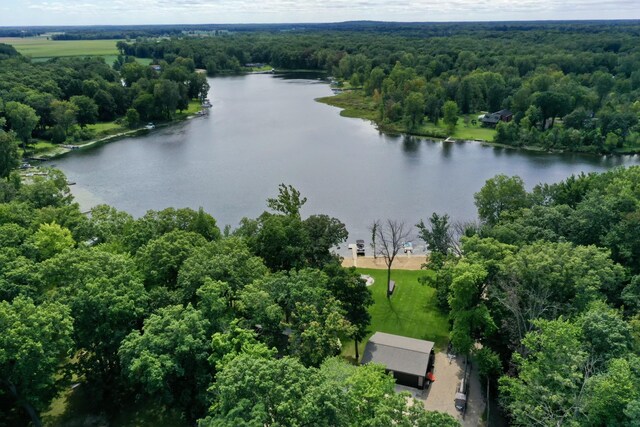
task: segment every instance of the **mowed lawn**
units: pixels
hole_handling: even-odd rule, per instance
[[[459,117],[456,128],[450,136],[455,139],[492,141],[496,131],[492,128],[488,128],[481,126],[477,119],[479,113]],[[441,119],[436,126],[426,118],[418,133],[422,133],[429,134],[432,130],[443,133],[445,135],[449,135],[447,127]],[[475,124],[471,123],[475,120]]]
[[[59,57],[91,56],[117,57],[118,53],[116,46],[117,40],[79,40],[59,41],[49,40],[45,37],[30,37],[26,38],[0,38],[0,43],[13,45],[22,55],[35,59]]]
[[[434,272],[422,270],[415,271],[409,270],[392,270],[391,277],[396,283],[396,289],[389,300],[386,296],[386,270],[360,268],[356,270],[361,274],[367,274],[373,277],[376,282],[370,287],[375,302],[369,309],[372,318],[368,337],[358,346],[361,356],[367,340],[374,332],[384,332],[414,338],[432,341],[436,342],[436,351],[447,347],[449,328],[448,317],[437,308],[435,298],[435,289],[420,283],[417,278]],[[343,348],[343,355],[349,358],[353,358],[355,354],[353,342],[345,342]]]

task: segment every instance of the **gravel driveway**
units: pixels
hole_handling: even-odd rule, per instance
[[[463,374],[464,368],[464,358],[455,358],[450,361],[445,352],[436,353],[434,368],[434,373],[436,381],[432,383],[428,389],[423,390],[397,385],[395,391],[409,391],[416,400],[423,402],[425,409],[444,412],[450,414],[460,421],[464,427],[475,427],[484,425],[480,419],[485,409],[485,403],[477,371],[474,367],[471,371],[467,407],[464,417],[455,407],[454,402],[455,393]]]

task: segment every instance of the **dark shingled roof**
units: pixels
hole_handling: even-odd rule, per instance
[[[486,123],[493,124],[497,124],[500,120],[501,117],[499,113],[493,113],[489,114],[485,114],[480,120],[481,122]]]
[[[433,342],[404,337],[380,332],[376,332],[369,340],[366,346],[361,362],[363,364],[372,362],[385,365],[388,370],[420,376],[425,376],[427,369],[431,352],[434,346]]]

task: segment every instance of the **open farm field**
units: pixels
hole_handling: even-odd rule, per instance
[[[84,40],[56,41],[48,39],[45,37],[32,37],[28,38],[0,38],[0,43],[4,43],[12,45],[23,55],[34,59],[60,57],[87,56],[110,56],[115,58],[118,53],[116,46],[117,40]]]

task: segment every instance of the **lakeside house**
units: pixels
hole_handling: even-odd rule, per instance
[[[513,118],[513,114],[509,109],[504,109],[493,113],[489,113],[481,115],[478,118],[482,125],[488,127],[495,127],[500,122],[510,122]]]

